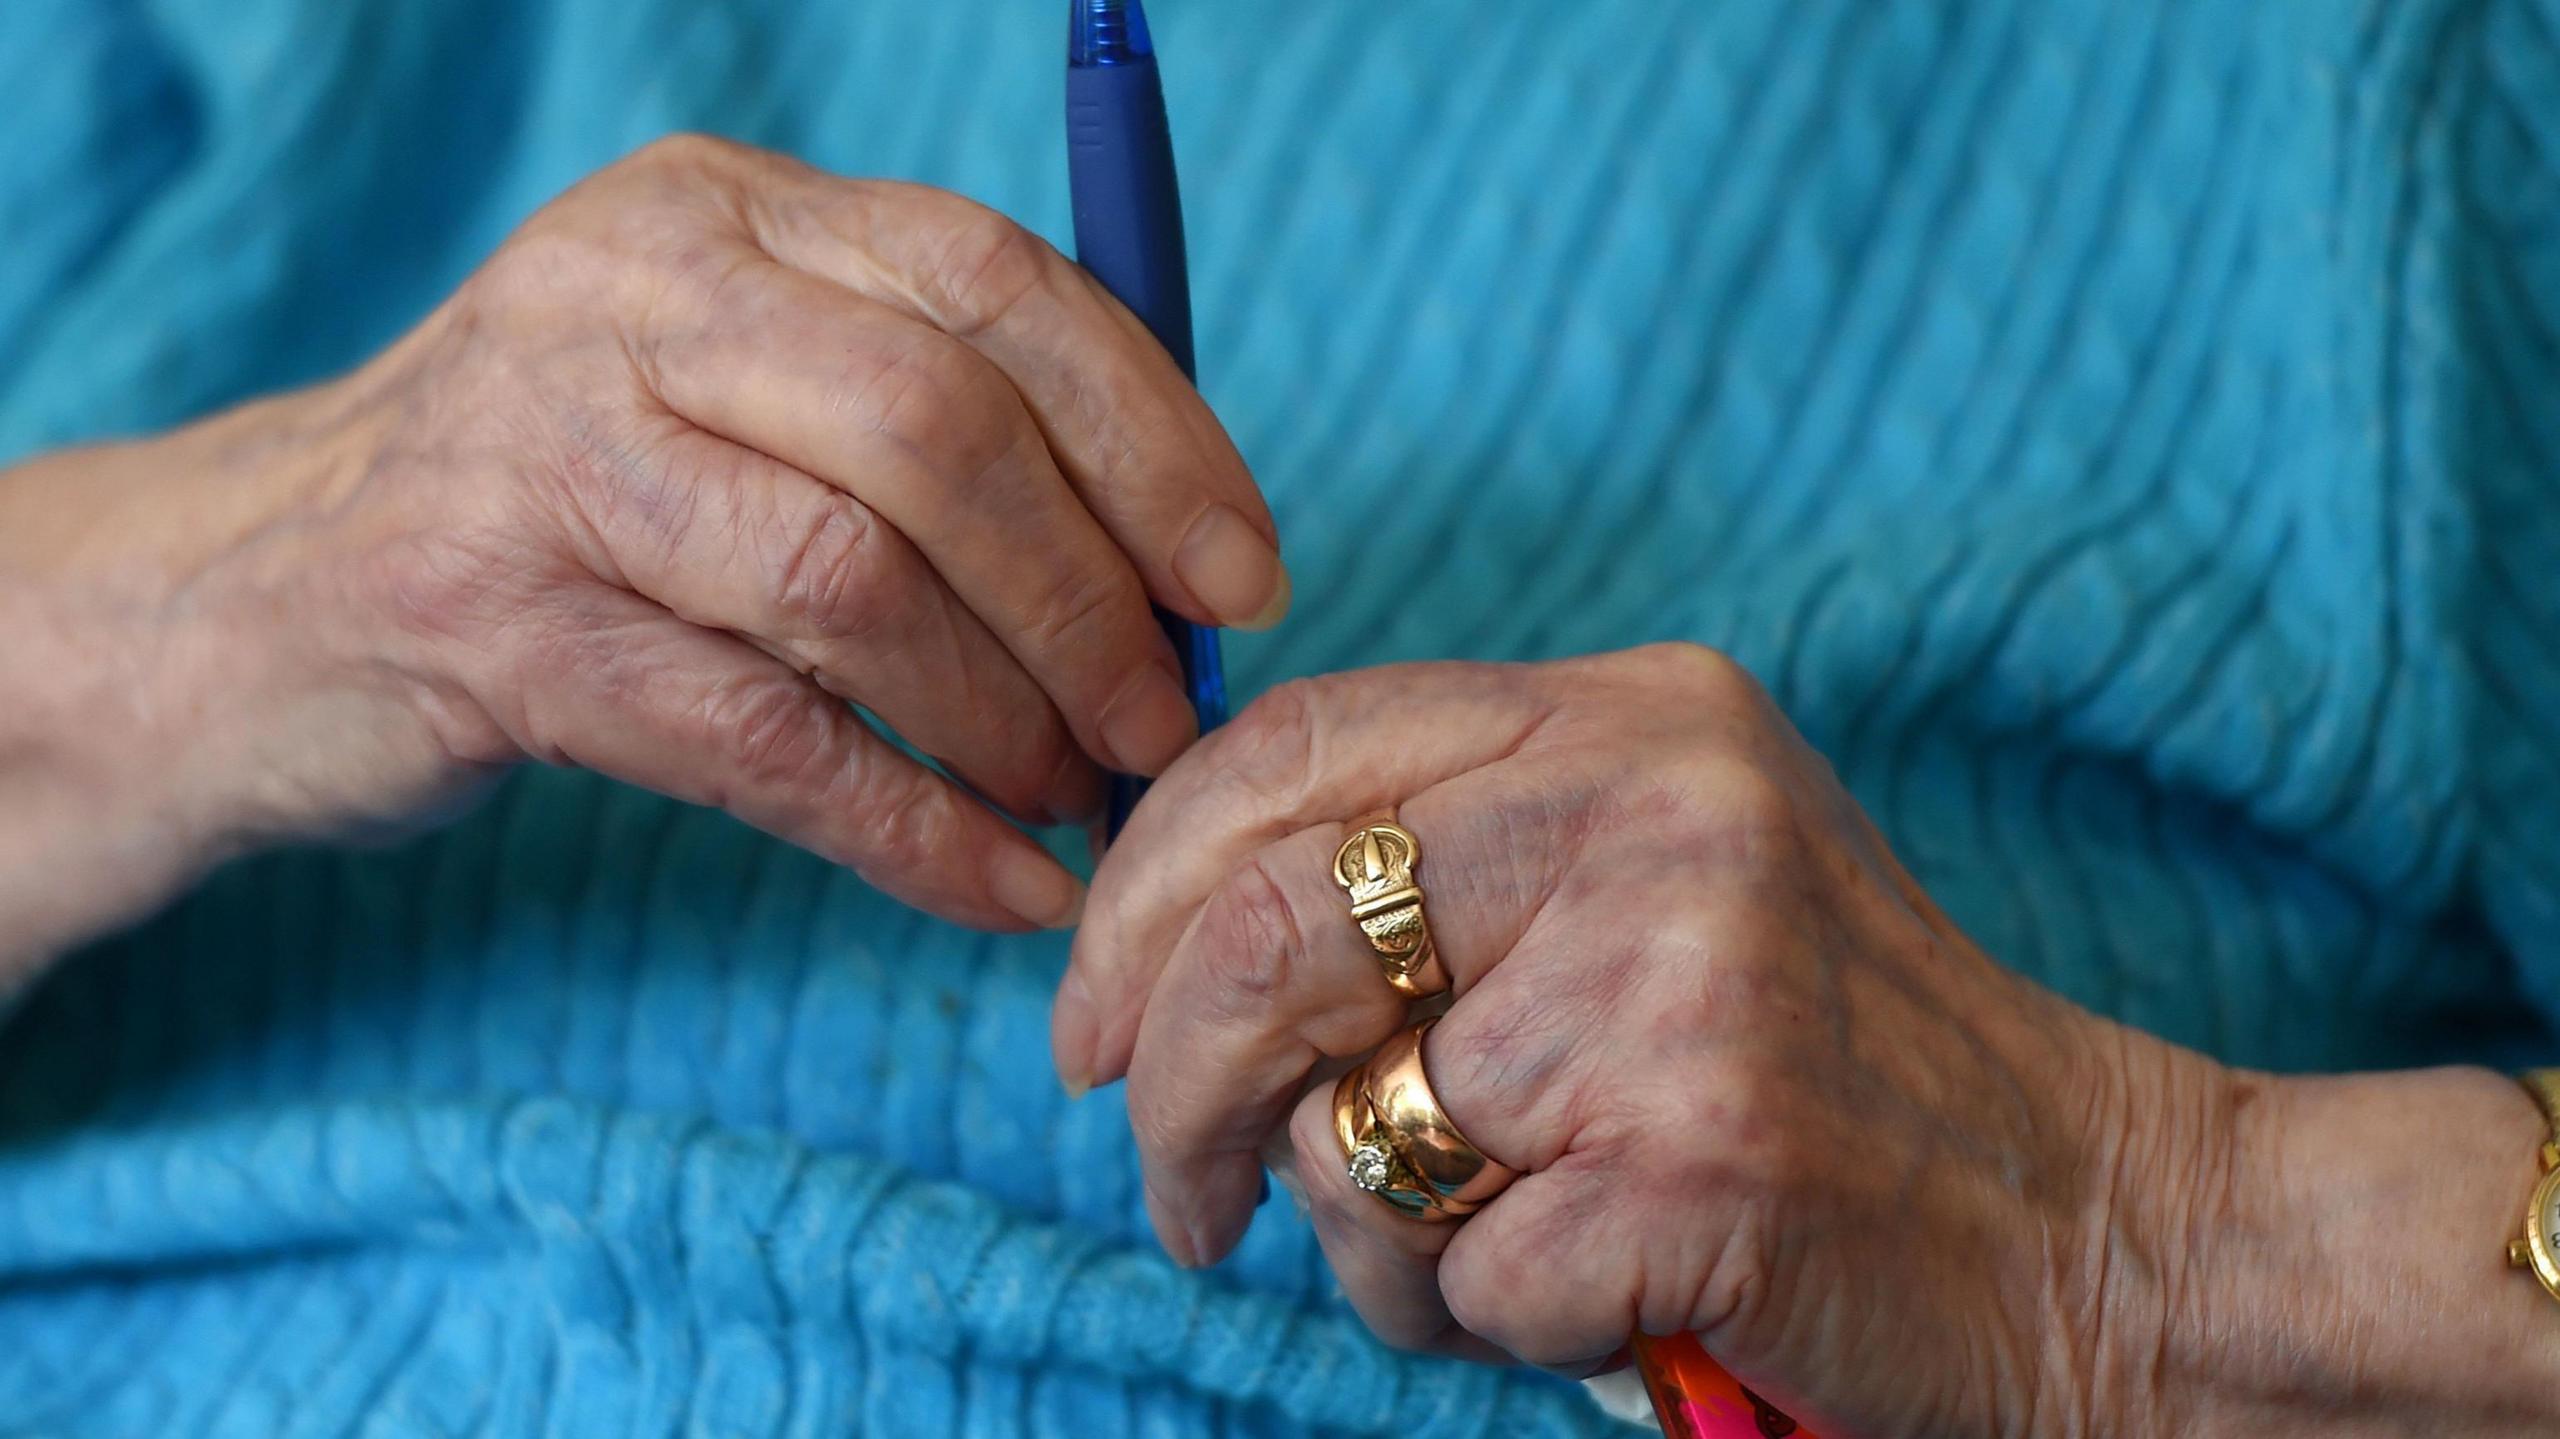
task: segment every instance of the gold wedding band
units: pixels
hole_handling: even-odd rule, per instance
[[[1438,1223],[1464,1218],[1486,1203],[1517,1177],[1515,1172],[1489,1159],[1464,1137],[1439,1104],[1428,1083],[1421,1057],[1421,1040],[1435,1021],[1428,1020],[1401,1032],[1338,1082],[1334,1099],[1336,1133],[1350,1182],[1407,1217]]]
[[[1367,1061],[1365,1092],[1379,1125],[1386,1131],[1395,1150],[1434,1196],[1440,1208],[1454,1215],[1470,1214],[1515,1179],[1514,1172],[1491,1160],[1466,1139],[1440,1105],[1425,1075],[1421,1045],[1435,1020],[1427,1020],[1399,1033]]]
[[[1335,855],[1334,878],[1349,896],[1353,916],[1376,953],[1381,972],[1391,986],[1408,998],[1426,998],[1449,989],[1449,978],[1438,956],[1424,907],[1424,893],[1413,873],[1421,861],[1419,840],[1385,811],[1356,821]]]

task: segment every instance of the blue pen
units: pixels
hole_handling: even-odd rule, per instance
[[[1066,93],[1070,190],[1077,258],[1101,284],[1144,323],[1188,377],[1196,379],[1183,221],[1161,79],[1140,0],[1073,0]],[[1159,609],[1156,614],[1182,663],[1185,684],[1203,733],[1225,720],[1226,698],[1217,631]],[[1109,795],[1108,834],[1116,835],[1146,787],[1142,778],[1115,775]]]

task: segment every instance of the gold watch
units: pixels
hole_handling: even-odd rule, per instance
[[[2544,1289],[2560,1300],[2560,1069],[2538,1069],[2518,1076],[2552,1127],[2552,1135],[2539,1146],[2538,1163],[2541,1174],[2532,1194],[2521,1237],[2509,1242],[2508,1261],[2513,1268],[2530,1268]]]

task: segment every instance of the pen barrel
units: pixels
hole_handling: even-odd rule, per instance
[[[1071,65],[1067,71],[1066,112],[1074,237],[1078,261],[1147,327],[1188,378],[1197,379],[1182,211],[1159,66],[1150,54],[1102,64]],[[1222,666],[1216,632],[1159,609],[1156,616],[1174,647],[1203,732],[1223,722],[1226,708]],[[1142,779],[1114,775],[1109,797],[1108,834],[1116,835],[1146,787]]]
[[[1144,323],[1188,377],[1196,378],[1186,252],[1179,192],[1159,69],[1152,55],[1117,64],[1070,67],[1067,76],[1067,119],[1074,235],[1079,262]]]

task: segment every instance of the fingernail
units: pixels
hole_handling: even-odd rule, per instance
[[[1204,1221],[1187,1228],[1187,1237],[1190,1250],[1191,1267],[1205,1268],[1212,1267],[1226,1257],[1233,1245],[1221,1242],[1221,1236],[1215,1232],[1215,1227]]]
[[[1099,721],[1101,738],[1121,772],[1149,776],[1159,775],[1196,737],[1196,715],[1177,677],[1168,671],[1151,665],[1108,706]]]
[[[1232,1171],[1221,1170],[1197,1199],[1185,1228],[1192,1257],[1203,1268],[1222,1262],[1240,1247],[1270,1193],[1268,1172],[1258,1161],[1249,1169],[1255,1180],[1253,1202],[1244,1204],[1245,1190],[1233,1182]]]
[[[1294,589],[1285,568],[1280,574],[1279,583],[1267,605],[1253,617],[1233,627],[1242,630],[1256,632],[1273,629],[1286,617],[1291,605]]]
[[[1160,1245],[1174,1264],[1185,1269],[1203,1267],[1189,1227],[1174,1218],[1172,1206],[1163,1198],[1152,1182],[1142,1180],[1144,1203]]]
[[[1095,1009],[1081,971],[1070,967],[1063,979],[1053,1003],[1052,1030],[1053,1058],[1069,1098],[1080,1099],[1092,1088],[1091,1059],[1096,1027]]]
[[[1026,922],[1045,930],[1071,927],[1080,916],[1084,897],[1084,887],[1044,852],[1008,844],[990,858],[989,890],[996,903]]]
[[[1178,545],[1171,562],[1175,575],[1222,624],[1243,629],[1264,629],[1276,624],[1287,608],[1290,590],[1285,569],[1273,544],[1236,509],[1223,503],[1211,505],[1194,523]]]

